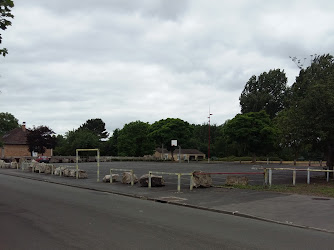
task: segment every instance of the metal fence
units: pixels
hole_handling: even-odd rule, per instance
[[[292,171],[292,183],[295,187],[296,183],[296,179],[297,173],[298,171],[302,171],[307,172],[307,184],[310,184],[311,174],[311,172],[322,172],[327,173],[326,175],[326,179],[328,183],[329,181],[329,174],[330,172],[334,173],[334,170],[322,169],[313,169],[309,168],[305,169],[287,168],[264,168],[265,176],[265,184],[271,186],[272,184],[273,175],[273,171]]]

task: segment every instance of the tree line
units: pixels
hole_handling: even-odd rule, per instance
[[[210,155],[214,157],[245,156],[251,157],[255,160],[258,156],[267,156],[279,158],[285,160],[295,160],[301,157],[314,160],[326,159],[329,166],[333,166],[334,152],[334,85],[334,60],[332,55],[327,54],[315,57],[309,67],[301,69],[292,86],[287,86],[287,78],[283,69],[273,69],[256,76],[251,76],[245,85],[239,99],[241,110],[240,114],[220,125],[210,125]],[[75,148],[101,148],[101,155],[124,156],[138,156],[151,155],[157,147],[162,147],[172,151],[176,148],[170,146],[171,139],[177,139],[180,147],[197,149],[206,154],[208,153],[209,124],[191,124],[179,118],[169,118],[160,120],[151,124],[141,121],[134,121],[114,130],[111,135],[106,131],[105,124],[100,117],[88,120],[78,128],[56,136],[50,128],[43,126],[32,129],[27,141],[32,143],[31,150],[43,151],[43,146],[54,147],[55,155],[75,155]],[[13,115],[6,113],[0,113],[0,134],[9,129],[7,120],[3,116]],[[43,134],[42,138],[38,138],[37,134]],[[19,126],[14,122],[14,126]]]

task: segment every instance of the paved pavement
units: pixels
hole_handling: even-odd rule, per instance
[[[119,183],[109,183],[97,182],[96,169],[96,163],[82,163],[79,168],[87,170],[90,178],[77,180],[72,178],[26,172],[14,169],[0,169],[0,174],[5,174],[62,184],[67,185],[113,193],[177,205],[197,208],[222,213],[268,221],[293,226],[302,227],[334,233],[334,199],[292,194],[285,194],[273,192],[265,192],[248,190],[221,188],[200,188],[190,191],[188,179],[182,179],[181,192],[177,193],[176,188],[177,180],[175,176],[167,176],[167,183],[166,187],[160,188],[145,188],[138,185],[132,186]],[[209,166],[201,164],[193,165],[184,164],[174,165],[176,164],[138,163],[113,162],[101,164],[100,169],[100,181],[104,175],[108,173],[110,168],[125,168],[134,169],[135,173],[139,176],[143,173],[147,173],[147,169],[153,169],[158,171],[177,172],[189,172],[200,169],[206,171],[215,171],[232,172],[244,170],[245,172],[258,171],[251,165],[244,166],[229,164],[223,166],[213,164]],[[277,179],[273,178],[273,182],[286,183],[291,183],[291,173],[277,173]],[[256,183],[263,183],[263,177],[254,177],[250,180]],[[297,181],[305,181],[305,176],[298,176]],[[224,179],[214,180],[219,183]]]

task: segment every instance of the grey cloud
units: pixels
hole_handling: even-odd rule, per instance
[[[333,35],[332,24],[334,20],[332,13],[334,4],[330,1],[305,1],[271,2],[262,0],[250,1],[241,0],[231,1],[213,0],[209,2],[204,0],[182,1],[144,0],[140,1],[126,0],[76,1],[15,0],[13,25],[3,35],[3,45],[9,49],[10,55],[0,59],[0,90],[0,105],[4,111],[13,113],[19,120],[36,125],[48,125],[58,133],[63,133],[79,126],[88,119],[98,117],[105,121],[110,132],[117,127],[121,128],[126,123],[136,120],[151,122],[168,117],[178,117],[193,123],[202,123],[206,121],[209,104],[214,114],[213,121],[219,125],[240,111],[238,98],[247,80],[253,75],[258,75],[273,68],[283,68],[292,83],[299,69],[290,61],[289,56],[307,57],[311,54],[332,53]],[[308,18],[316,12],[318,18]],[[44,96],[35,96],[42,91]]]
[[[161,19],[174,20],[179,18],[184,13],[187,8],[189,0],[141,0],[137,1],[129,0],[101,0],[97,1],[93,0],[67,1],[63,0],[53,1],[36,0],[27,2],[17,0],[17,5],[27,6],[39,6],[46,9],[51,10],[55,12],[60,15],[65,15],[72,12],[83,12],[89,15],[89,13],[100,12],[118,13],[131,14],[140,13],[147,16],[154,17]]]

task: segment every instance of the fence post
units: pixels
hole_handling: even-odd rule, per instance
[[[265,185],[268,185],[268,170],[266,167],[264,170],[264,181]]]
[[[101,181],[100,180],[100,152],[101,151],[97,150],[97,182]]]
[[[272,170],[270,167],[269,172],[269,185],[271,188],[272,182]]]
[[[329,169],[327,169],[327,182],[329,182]]]
[[[78,179],[78,166],[79,158],[78,149],[76,149],[76,171],[77,169],[76,174],[76,179]]]
[[[177,191],[180,192],[181,180],[181,174],[180,173],[176,175],[178,175],[178,182]]]
[[[134,174],[132,169],[131,171],[131,186],[135,185],[134,184]]]
[[[192,192],[193,188],[193,177],[194,179],[193,172],[190,177],[190,189]]]
[[[310,184],[310,168],[308,168],[307,171],[307,184]]]
[[[113,181],[112,178],[112,169],[110,169],[110,181],[111,185]]]
[[[149,179],[148,188],[151,188],[151,171],[149,171]]]
[[[296,184],[296,171],[294,168],[293,173],[293,186],[297,185]]]

